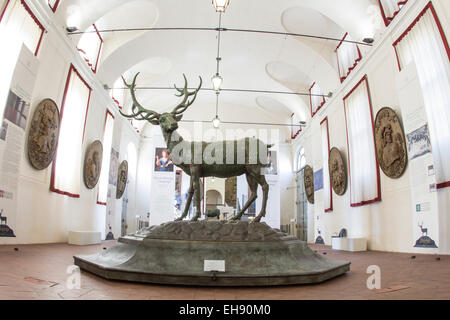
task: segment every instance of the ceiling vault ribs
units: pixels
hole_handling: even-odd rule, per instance
[[[267,34],[287,36],[300,37],[316,39],[330,41],[354,43],[355,44],[372,47],[373,44],[345,39],[339,38],[328,37],[315,35],[295,33],[288,32],[270,31],[264,30],[242,29],[229,28],[193,27],[152,27],[150,28],[128,28],[108,29],[98,30],[99,33],[131,32],[142,31],[211,31],[218,32],[216,31],[227,32],[237,32],[252,33]],[[92,31],[77,31],[75,32],[69,32],[68,35],[78,35],[88,33],[92,33]]]

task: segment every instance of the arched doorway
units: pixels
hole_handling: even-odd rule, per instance
[[[206,193],[206,210],[215,210],[220,208],[218,207],[223,205],[222,195],[216,190],[208,190]]]

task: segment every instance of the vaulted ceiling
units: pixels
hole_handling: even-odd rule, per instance
[[[224,79],[223,88],[307,92],[313,82],[317,82],[325,93],[335,91],[340,85],[336,63],[335,49],[338,41],[279,35],[227,31],[222,33],[221,46],[221,74]],[[104,46],[97,74],[103,83],[113,87],[122,74],[128,79],[137,72],[142,72],[138,85],[167,87],[176,83],[181,87],[183,72],[187,75],[191,87],[197,85],[199,75],[204,79],[204,87],[211,88],[210,78],[214,75],[216,67],[217,31],[179,31],[139,31],[103,33]],[[353,40],[360,41],[366,37],[376,37],[381,24],[377,0],[232,0],[222,19],[222,26],[226,28],[261,30],[308,34],[341,39],[347,31]],[[111,29],[153,27],[198,27],[217,28],[219,17],[209,0],[89,0],[63,0],[57,12],[58,17],[64,26],[76,26],[83,31],[95,22],[98,30]],[[222,92],[220,99],[220,109],[228,121],[242,120],[246,112],[279,121],[286,121],[293,112],[302,120],[309,121],[309,98],[295,95],[233,92]],[[169,90],[147,90],[137,92],[142,103],[159,111],[170,109],[178,101]],[[202,91],[194,108],[189,112],[189,118],[200,120],[212,119],[215,111],[215,94],[211,91]],[[72,36],[74,43],[80,38]],[[227,108],[234,111],[226,113]]]

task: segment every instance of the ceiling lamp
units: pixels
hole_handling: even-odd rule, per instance
[[[213,89],[217,92],[221,90],[222,82],[223,84],[223,78],[218,74],[220,73],[216,73],[216,75],[212,77],[211,82],[212,80],[213,88]]]
[[[217,115],[216,116],[212,121],[213,126],[215,129],[219,129],[221,122]]]
[[[221,122],[218,116],[219,100],[220,91],[217,91],[216,94],[216,113],[215,117],[212,121],[212,124],[215,129],[219,129]]]
[[[224,13],[227,8],[229,4],[230,0],[213,0],[212,2],[216,10],[216,12]]]

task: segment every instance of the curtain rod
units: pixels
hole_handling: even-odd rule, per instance
[[[301,37],[340,42],[344,42],[367,46],[374,46],[368,43],[350,40],[321,36],[307,34],[303,34],[287,32],[261,30],[247,29],[225,28],[193,27],[160,27],[154,28],[148,27],[150,28],[126,28],[110,29],[87,31],[80,31],[68,32],[68,35],[78,35],[88,33],[103,33],[124,32],[147,31],[212,31],[216,32],[219,31],[228,32],[226,31],[235,32],[258,33],[265,34],[269,34],[287,36]]]
[[[222,89],[219,91],[228,92],[233,92],[256,93],[277,94],[294,95],[316,97],[331,98],[332,94],[327,95],[319,94],[314,94],[298,92],[276,91],[264,90],[242,89]],[[173,87],[136,87],[136,90],[173,90]],[[110,88],[110,90],[130,90],[124,87],[120,87],[118,88]],[[216,91],[212,88],[201,88],[200,91]],[[188,88],[189,90],[193,90],[198,88]]]

